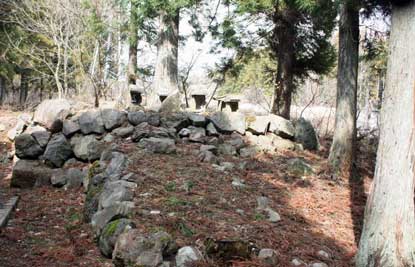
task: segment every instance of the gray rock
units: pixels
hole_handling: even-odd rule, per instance
[[[159,110],[158,111],[162,113],[176,113],[181,111],[181,107],[182,103],[181,94],[178,92],[171,94],[161,103],[161,106]]]
[[[314,263],[313,263],[309,266],[312,267],[329,267],[326,263],[318,262]]]
[[[311,123],[303,118],[301,118],[295,122],[295,141],[302,144],[304,149],[309,150],[318,150],[320,145],[319,144],[318,136],[317,135],[314,128]]]
[[[49,163],[56,167],[62,167],[66,160],[70,158],[73,154],[73,152],[71,146],[63,134],[57,134],[52,137],[47,146],[44,155],[44,159]]]
[[[233,145],[229,144],[222,144],[218,145],[218,150],[219,154],[231,156],[237,155],[237,151],[235,147]]]
[[[136,126],[144,122],[147,122],[147,114],[143,111],[139,111],[135,112],[129,112],[128,115],[128,120],[132,125]]]
[[[103,230],[98,242],[98,246],[101,252],[104,256],[108,258],[112,258],[112,254],[117,240],[122,233],[134,228],[136,228],[134,224],[131,220],[127,219],[119,219],[111,222],[106,225]]]
[[[45,130],[40,130],[39,128],[39,131],[35,131],[31,133],[31,134],[42,148],[45,148],[50,140],[51,134],[49,131]]]
[[[219,133],[213,123],[209,123],[206,128],[207,135],[210,136],[219,136]]]
[[[249,146],[251,147],[242,148],[239,153],[240,153],[240,156],[244,158],[250,158],[254,157],[259,153],[259,149],[255,147]]]
[[[98,143],[95,136],[93,135],[87,135],[85,136],[79,135],[71,138],[70,143],[73,149],[74,155],[75,153],[76,158],[80,159],[84,161],[87,161],[89,157],[88,148],[90,145],[93,146]]]
[[[296,158],[294,159],[290,159],[287,164],[288,168],[287,168],[289,173],[294,176],[300,177],[310,175],[312,175],[314,172],[311,166],[304,161],[304,160],[300,158]]]
[[[37,108],[34,114],[34,122],[44,126],[49,129],[56,128],[56,123],[60,121],[61,122],[65,120],[69,116],[71,112],[71,105],[68,100],[62,99],[49,99],[43,101]]]
[[[216,146],[212,145],[201,145],[200,150],[201,152],[205,151],[209,151],[216,155],[218,152],[218,148]]]
[[[60,169],[59,171],[54,172],[50,179],[52,185],[56,187],[63,187],[67,182],[67,177],[64,170]]]
[[[204,142],[204,138],[206,137],[206,130],[203,128],[202,128],[193,127],[189,128],[191,132],[189,136],[189,141],[193,142],[202,143]]]
[[[227,144],[231,144],[233,146],[238,150],[246,146],[246,145],[243,139],[239,134],[233,133],[230,139],[226,141]]]
[[[141,139],[146,138],[154,137],[157,138],[169,138],[174,136],[174,133],[168,129],[167,128],[157,127],[152,126],[147,123],[143,123],[137,126],[136,125],[134,132],[132,136],[132,140],[135,142],[139,142]]]
[[[117,186],[112,186],[108,188],[104,189],[104,190],[101,194],[99,200],[99,208],[102,209],[108,208],[118,202],[127,201],[132,201],[134,196],[134,192],[131,187],[127,187],[122,184],[118,184]],[[117,181],[120,182],[125,182],[123,181]]]
[[[112,143],[115,139],[115,137],[111,134],[106,134],[104,138],[102,139],[104,143]]]
[[[71,168],[65,171],[66,183],[64,186],[65,189],[75,188],[79,188],[82,187],[83,179],[86,174],[81,171],[80,169],[76,168]]]
[[[191,125],[191,123],[186,113],[172,113],[174,114],[168,113],[170,114],[165,114],[161,119],[161,125],[164,127],[169,128],[173,128],[178,132],[182,129],[187,127]]]
[[[294,150],[297,148],[297,144],[290,140],[282,138],[278,136],[274,136],[272,140],[274,148],[277,150]]]
[[[246,184],[245,186],[244,181],[236,177],[234,177],[232,182],[232,186],[235,188],[240,189],[246,188]]]
[[[241,134],[245,134],[246,128],[246,118],[244,114],[237,112],[217,112],[210,117],[211,122],[213,123],[218,130],[218,131],[222,133],[229,134],[233,132],[237,132]]]
[[[91,223],[92,226],[96,235],[99,236],[104,227],[110,222],[116,219],[124,218],[128,218],[131,214],[134,208],[134,202],[117,202],[110,206],[97,212],[92,216]]]
[[[281,221],[281,217],[280,216],[277,212],[270,208],[266,208],[265,211],[266,213],[267,211],[268,217],[267,221],[274,223]]]
[[[187,246],[188,247],[183,247],[179,249],[176,257],[176,266],[179,267],[185,267],[189,266],[192,262],[202,260],[203,258],[201,253],[198,249],[193,247]]]
[[[139,143],[138,145],[143,148],[144,148],[148,151],[153,153],[166,154],[172,154],[176,153],[176,148],[175,141],[171,139],[165,138],[158,138],[152,137],[150,138],[142,139]]]
[[[275,266],[277,265],[279,261],[277,252],[275,250],[271,249],[261,249],[259,253],[258,258],[264,262],[265,263],[271,266]]]
[[[272,114],[268,116],[270,120],[270,124],[269,131],[273,133],[286,139],[293,139],[295,134],[295,129],[293,124],[291,121],[287,120],[282,117],[275,115]]]
[[[190,120],[192,125],[196,127],[205,127],[207,122],[206,118],[202,115],[198,114],[190,114],[189,116],[189,120]]]
[[[11,181],[11,187],[25,188],[29,188],[34,187],[38,180],[49,181],[52,176],[54,172],[52,169],[45,165],[41,162],[36,160],[18,160],[13,168],[12,176]]]
[[[326,259],[330,259],[331,257],[329,253],[323,250],[319,250],[321,251],[318,251],[317,255]]]
[[[261,135],[266,134],[270,126],[271,121],[269,116],[256,116],[251,119],[248,124],[247,130],[257,135]]]
[[[216,164],[218,163],[218,158],[210,151],[200,151],[198,155],[198,159],[200,162]]]
[[[105,132],[104,123],[101,116],[101,113],[97,111],[87,111],[89,112],[82,113],[79,118],[78,120],[80,128],[82,133],[86,135],[91,133],[102,134]]]
[[[112,152],[112,156],[110,162],[107,167],[105,171],[105,175],[111,179],[109,180],[120,180],[124,170],[127,168],[128,164],[128,159],[123,153],[117,152]]]
[[[295,266],[300,266],[304,265],[305,267],[305,264],[300,260],[296,258],[294,258],[291,262],[292,265]]]
[[[190,136],[191,132],[192,131],[188,128],[184,128],[180,130],[178,134],[179,137],[181,138],[185,138]]]
[[[113,109],[105,109],[101,111],[101,117],[103,121],[105,129],[110,131],[121,126],[127,121],[127,117],[126,113]]]
[[[112,131],[112,134],[116,136],[123,137],[121,138],[126,138],[132,135],[134,131],[134,127],[132,126],[126,126],[128,127],[124,127],[118,128]]]
[[[116,243],[113,253],[113,263],[115,267],[139,266],[142,267],[159,267],[163,262],[163,256],[167,256],[171,255],[177,250],[177,246],[170,235],[164,232],[159,232],[146,236],[142,234],[139,230],[133,229],[125,232],[120,235]]]
[[[88,160],[91,162],[100,159],[101,156],[103,152],[108,146],[108,144],[103,141],[97,141],[97,140],[92,142],[87,146],[88,152]]]
[[[257,198],[257,205],[258,205],[257,209],[260,210],[264,210],[268,208],[269,204],[269,200],[268,198],[264,196],[261,196]]]
[[[73,120],[67,120],[63,121],[63,126],[62,130],[63,134],[67,137],[70,137],[76,133],[80,131],[80,127],[78,122]]]
[[[18,136],[17,136],[15,140],[15,152],[17,157],[21,159],[35,159],[42,155],[43,151],[42,147],[39,144],[30,134],[22,134]]]

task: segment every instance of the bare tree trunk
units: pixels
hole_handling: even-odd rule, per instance
[[[292,94],[294,87],[293,78],[294,80],[293,72],[294,50],[294,41],[295,37],[294,28],[295,23],[291,19],[291,14],[284,14],[281,16],[277,16],[274,20],[276,27],[274,30],[274,41],[271,45],[277,56],[277,60],[278,68],[275,82],[274,97],[271,110],[271,113],[279,115],[287,119],[290,119],[290,113]]]
[[[28,80],[29,76],[27,70],[22,70],[20,74],[21,74],[21,80],[19,94],[19,104],[20,108],[24,108],[26,103],[28,92],[28,85],[29,87]]]
[[[7,93],[6,88],[7,90],[6,85],[6,79],[2,76],[0,76],[0,105],[3,105],[4,101],[5,103]]]
[[[329,158],[329,162],[335,177],[342,175],[350,175],[352,169],[356,135],[356,110],[357,94],[358,72],[359,36],[359,4],[354,0],[341,2],[340,7],[340,22],[339,45],[338,71],[337,78],[337,88],[336,109],[335,130]]]
[[[58,98],[62,98],[63,94],[63,88],[60,79],[60,74],[61,56],[61,47],[58,43],[57,48],[57,62],[54,73],[55,82],[58,90]]]
[[[164,94],[171,96],[179,93],[178,74],[178,57],[179,35],[179,26],[180,12],[178,9],[174,15],[170,15],[163,11],[160,16],[160,22],[157,47],[157,57],[155,69],[154,84],[153,92],[151,94],[148,105],[152,108],[156,108],[160,106],[161,102],[159,98],[159,94]]]
[[[139,38],[138,33],[138,6],[138,1],[130,1],[131,4],[130,9],[129,33],[129,51],[128,74],[128,83],[135,85],[137,78],[137,68],[138,38]]]
[[[388,65],[384,102],[382,112],[380,136],[375,177],[368,200],[365,213],[365,218],[356,265],[358,267],[372,267],[383,266],[404,267],[415,266],[415,228],[414,207],[415,141],[414,131],[415,123],[415,90],[414,86],[415,80],[415,43],[407,40],[415,40],[415,1],[405,6],[393,6],[392,27],[390,41],[391,50]]]
[[[63,85],[64,91],[64,95],[67,96],[69,92],[68,91],[68,63],[69,57],[68,53],[69,41],[69,35],[66,35],[65,38],[64,51],[63,55],[64,59],[63,66],[63,76],[64,74],[63,80],[64,84]]]

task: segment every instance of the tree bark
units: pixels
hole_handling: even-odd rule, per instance
[[[415,134],[414,130],[415,124],[415,71],[415,44],[408,40],[415,40],[415,1],[403,7],[393,6],[392,25],[390,43],[390,55],[388,65],[384,102],[382,108],[380,138],[375,176],[366,207],[364,225],[358,254],[356,260],[356,267],[366,267],[389,266],[398,267],[415,266],[415,235],[414,200]]]
[[[288,14],[276,15],[274,19],[275,26],[274,33],[274,40],[271,47],[277,57],[277,62],[278,66],[275,84],[273,104],[272,103],[271,113],[282,116],[287,119],[290,119],[290,112],[292,97],[292,93],[294,89],[294,85],[293,66],[295,54],[294,53],[295,29],[295,23],[292,14],[286,13]]]
[[[175,14],[167,14],[164,10],[160,15],[160,22],[157,47],[157,57],[155,69],[154,86],[148,104],[150,108],[158,108],[161,104],[159,97],[160,93],[169,96],[175,95],[179,93],[178,74],[178,57],[179,35],[179,28],[180,10],[176,10]]]
[[[7,94],[6,81],[6,79],[2,76],[0,76],[0,105],[3,105],[4,101],[5,102]]]
[[[355,151],[356,127],[356,111],[358,75],[359,34],[359,4],[354,0],[349,1],[344,1],[340,3],[339,50],[337,84],[336,113],[335,118],[335,130],[329,158],[329,163],[335,177],[342,175],[350,176],[353,164],[353,156]]]
[[[137,50],[138,44],[138,12],[138,0],[131,0],[130,12],[129,31],[129,51],[128,74],[128,83],[135,85],[137,78],[137,58],[138,48]]]

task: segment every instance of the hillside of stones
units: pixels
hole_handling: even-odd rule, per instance
[[[340,218],[349,216],[349,198],[345,188],[319,179],[320,170],[324,164],[324,151],[311,124],[305,120],[289,121],[275,115],[261,116],[249,116],[236,112],[218,112],[210,114],[184,113],[157,113],[141,110],[127,110],[107,109],[76,111],[67,100],[46,100],[33,113],[20,114],[14,127],[7,132],[8,139],[13,141],[15,147],[2,156],[14,162],[10,178],[10,186],[26,192],[40,188],[62,192],[77,192],[82,199],[78,223],[90,226],[89,240],[97,246],[102,258],[106,258],[114,266],[176,266],[180,267],[191,266],[348,266],[354,249],[352,217],[334,224],[345,229],[343,236],[334,236],[333,224],[322,224],[311,221],[313,217],[324,217],[322,206],[329,203]]]

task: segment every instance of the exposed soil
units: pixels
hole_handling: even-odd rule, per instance
[[[324,262],[333,267],[353,266],[352,261],[357,249],[357,242],[362,223],[366,192],[373,174],[374,154],[364,151],[358,161],[359,175],[356,181],[329,181],[324,174],[327,155],[327,149],[317,153],[303,152],[286,152],[275,155],[263,154],[252,160],[231,157],[224,159],[237,165],[246,164],[246,168],[226,173],[218,171],[209,164],[198,162],[194,152],[198,146],[194,144],[179,144],[177,155],[150,155],[137,148],[135,144],[124,141],[119,144],[121,149],[128,154],[131,161],[130,168],[139,183],[135,196],[137,209],[134,217],[137,227],[146,233],[162,229],[172,234],[180,245],[195,245],[201,247],[207,238],[250,241],[260,248],[272,248],[278,252],[280,260],[279,266],[289,266],[292,259],[297,258],[308,264],[314,262]],[[0,266],[111,266],[111,261],[103,258],[95,245],[90,227],[82,223],[81,216],[84,195],[82,190],[66,191],[49,187],[37,188],[30,190],[9,189],[11,167],[10,163],[0,163],[1,193],[7,196],[17,194],[21,197],[17,209],[8,225],[0,234]],[[317,170],[316,174],[305,178],[291,177],[286,170],[286,160],[301,156]],[[257,197],[263,195],[271,199],[271,207],[281,215],[282,220],[275,224],[268,222],[263,214],[257,210]],[[234,261],[232,266],[261,266],[256,259],[249,261]],[[242,189],[231,187],[234,176],[244,180],[246,187]],[[0,122],[16,115],[0,109]],[[331,254],[331,259],[319,258],[318,250],[323,250]],[[11,146],[2,141],[0,145],[1,155]],[[212,261],[199,266],[222,266],[219,262]],[[5,132],[0,132],[0,140],[4,140]],[[323,141],[323,147],[328,147],[329,143]],[[154,215],[150,211],[161,211]]]

